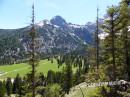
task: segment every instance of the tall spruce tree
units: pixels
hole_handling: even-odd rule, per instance
[[[130,9],[129,4],[130,6],[130,0],[122,0],[122,2],[120,4],[120,13],[121,27],[122,28],[121,33],[123,45],[123,50],[122,48],[123,52],[122,54],[124,57],[123,56],[125,67],[125,72],[127,76],[127,78],[130,82],[130,69],[129,71],[130,65],[130,60],[129,62],[130,59],[129,48],[130,50],[128,42],[129,43],[130,42],[129,39],[128,35],[129,37],[129,32],[128,27],[130,23],[129,16],[130,18]]]
[[[64,75],[63,82],[63,90],[66,91],[64,92],[68,94],[70,90],[70,89],[72,86],[72,68],[71,64],[67,64],[63,72],[64,72],[64,73],[63,77]]]
[[[112,6],[108,8],[107,13],[107,18],[104,23],[102,27],[103,27],[104,32],[108,33],[108,35],[105,39],[104,41],[105,45],[105,54],[106,60],[105,58],[106,64],[107,64],[111,65],[112,63],[112,68],[111,68],[113,72],[109,75],[113,75],[109,78],[112,80],[116,80],[116,61],[115,50],[116,52],[115,44],[116,34],[118,31],[118,27],[117,27],[119,23],[118,18],[118,13],[119,15],[118,8],[114,6]]]
[[[12,85],[11,78],[7,78],[6,85],[6,87],[7,95],[10,96],[12,92]]]
[[[97,22],[96,20],[97,24],[96,22],[97,25],[95,33],[95,46],[96,50],[96,54],[95,58],[96,56],[96,62],[97,70],[98,72],[99,64],[99,36],[98,38],[99,32],[99,25],[98,18],[99,20],[98,14],[99,8],[97,8]]]
[[[4,97],[6,92],[6,88],[4,83],[0,81],[0,97]]]
[[[22,81],[21,77],[20,77],[18,73],[15,79],[14,78],[13,87],[13,93],[15,94],[19,94],[20,88]]]
[[[65,57],[60,60],[64,62],[62,63],[65,63],[66,67],[65,65],[65,68],[63,68],[63,80],[62,87],[64,92],[68,94],[70,90],[70,89],[72,86],[72,77],[73,73],[72,68],[73,60],[70,58],[72,57],[71,54],[67,54],[64,56]]]
[[[35,23],[34,25],[35,20],[34,9],[34,3],[32,6],[32,17],[31,30],[29,34],[30,36],[30,40],[31,38],[30,43],[30,58],[29,63],[31,66],[31,73],[27,76],[29,77],[31,81],[31,85],[30,88],[32,92],[32,97],[35,97],[36,95],[36,68],[39,62],[38,57],[37,44],[36,46],[37,42],[37,39],[36,41],[37,35],[35,28]]]

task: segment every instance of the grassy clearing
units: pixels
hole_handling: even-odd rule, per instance
[[[30,66],[26,63],[19,63],[21,64],[17,64],[2,66],[0,66],[0,72],[2,72],[4,73],[0,75],[0,79],[6,78],[9,77],[13,78],[16,77],[17,74],[19,73],[22,77],[26,74],[31,70]],[[55,62],[51,63],[51,61],[46,60],[42,60],[39,62],[39,66],[37,67],[37,71],[40,72],[41,72],[45,74],[47,74],[47,73],[49,70],[58,71],[62,70],[62,67],[58,68],[58,66],[56,60],[53,61]]]
[[[83,97],[83,95],[82,94],[83,91],[84,97],[100,97],[99,94],[99,87],[85,87],[87,88],[82,88],[81,87],[82,91],[81,93],[81,90],[80,89],[73,91],[71,91],[69,95],[65,96],[68,97]]]
[[[85,97],[92,97],[97,96],[99,91],[98,88],[90,87],[88,88],[86,88],[82,89],[83,93]],[[74,97],[82,97],[82,93],[80,89],[79,92],[78,90],[76,95],[79,95]]]

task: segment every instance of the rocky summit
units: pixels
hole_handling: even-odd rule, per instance
[[[69,23],[67,23],[65,19],[60,16],[56,16],[51,19],[52,20],[46,20],[40,21],[40,22],[35,24],[35,26],[37,34],[37,40],[39,41],[38,45],[40,49],[40,53],[49,54],[55,54],[60,52],[58,51],[64,52],[68,52],[71,50],[82,49],[80,48],[84,45],[93,45],[94,35],[94,33],[96,29],[96,24],[94,23],[90,23],[90,22],[85,25],[81,25]],[[13,59],[17,58],[21,59],[26,56],[25,55],[29,49],[29,34],[31,26],[30,25],[28,26],[23,28],[15,29],[0,29],[0,58],[2,59],[4,58],[12,60]]]

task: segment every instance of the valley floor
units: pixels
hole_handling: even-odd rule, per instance
[[[17,74],[21,74],[19,75],[22,76],[22,77],[28,73],[30,70],[31,72],[31,70],[30,66],[26,63],[19,63],[21,64],[16,64],[10,65],[0,66],[0,79],[3,79],[9,77],[13,78],[16,77]],[[58,65],[55,59],[52,64],[51,61],[46,60],[42,60],[39,62],[39,66],[37,67],[38,73],[42,73],[46,75],[49,70],[55,71],[59,71],[62,70],[62,67],[59,67],[58,69]]]

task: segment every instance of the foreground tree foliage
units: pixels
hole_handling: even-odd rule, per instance
[[[113,72],[112,73],[111,75],[110,73],[110,79],[112,80],[116,80],[116,75],[117,77],[116,70],[116,55],[115,57],[116,51],[116,42],[115,44],[116,40],[115,42],[117,36],[118,28],[119,27],[117,27],[119,23],[118,20],[118,15],[119,11],[118,13],[118,8],[113,6],[111,7],[107,10],[107,16],[108,16],[106,20],[105,21],[104,25],[102,26],[104,30],[104,32],[107,32],[108,34],[108,35],[105,39],[104,41],[105,47],[106,52],[104,53],[105,55],[105,63],[109,65],[113,64],[112,65],[112,68],[111,68]]]
[[[104,62],[107,66],[105,67],[108,67],[107,74],[110,78],[111,79],[124,79],[129,80],[129,69],[130,60],[129,62],[130,56],[130,36],[129,31],[130,19],[129,21],[130,13],[129,15],[130,10],[129,3],[130,1],[122,0],[119,5],[115,7],[113,6],[109,8],[108,7],[107,17],[108,17],[105,21],[102,27],[104,31],[105,32],[109,34],[105,38],[102,43],[104,44],[103,50],[104,50],[103,56]],[[108,70],[112,70],[113,72],[113,73],[108,71]]]
[[[29,50],[30,57],[29,64],[31,65],[31,69],[32,69],[30,73],[28,75],[28,81],[30,81],[29,85],[29,89],[32,93],[32,97],[35,97],[36,95],[36,85],[37,79],[36,72],[37,74],[36,68],[38,65],[39,60],[38,59],[38,52],[37,47],[38,49],[37,40],[36,42],[37,34],[35,28],[35,23],[34,25],[35,22],[34,17],[35,19],[34,12],[34,5],[33,3],[32,10],[32,16],[31,31],[29,32],[30,40],[30,52]]]
[[[52,84],[54,85],[47,85],[46,89],[45,90],[44,97],[62,97],[61,91],[61,87],[57,84]]]
[[[120,18],[122,29],[120,33],[121,33],[122,47],[123,48],[122,51],[122,55],[124,60],[123,61],[123,62],[125,66],[124,65],[125,69],[125,74],[127,78],[126,79],[130,80],[130,70],[127,68],[130,68],[130,60],[129,62],[130,56],[130,52],[129,54],[130,50],[129,44],[130,46],[129,42],[130,43],[129,35],[130,36],[128,27],[130,24],[130,20],[129,19],[130,15],[129,11],[130,13],[130,6],[129,8],[130,1],[128,0],[129,1],[125,0],[121,0],[123,1],[120,3]]]
[[[11,78],[7,78],[6,85],[6,89],[8,97],[9,96],[12,94],[12,85]]]
[[[72,67],[69,63],[67,66],[66,64],[66,68],[62,71],[64,71],[63,74],[64,72],[63,77],[64,75],[63,80],[63,91],[66,91],[64,92],[68,94],[70,90],[70,89],[72,86]]]
[[[0,81],[0,97],[4,97],[4,96],[6,93],[5,83]]]
[[[107,75],[105,75],[110,77],[110,80],[114,80],[121,79],[129,80],[130,75],[129,74],[129,64],[130,64],[128,60],[130,59],[130,55],[129,51],[130,51],[129,45],[130,47],[129,41],[130,36],[128,26],[129,28],[130,23],[129,19],[130,15],[130,6],[129,8],[130,1],[128,0],[122,0],[119,6],[115,7],[113,6],[109,8],[108,9],[107,16],[108,14],[109,19],[106,19],[103,26],[104,32],[108,32],[108,34],[104,40],[103,41],[105,49],[103,50],[107,51],[104,53],[105,64],[107,68],[106,70]],[[102,89],[107,92],[105,96],[102,97],[127,97],[121,90],[119,86],[112,86],[114,87],[110,87],[109,86],[110,90],[109,92],[104,89],[106,88]],[[128,93],[127,90],[125,90],[126,94]],[[112,74],[110,71],[111,69],[113,72]],[[124,88],[123,86],[122,88]]]

